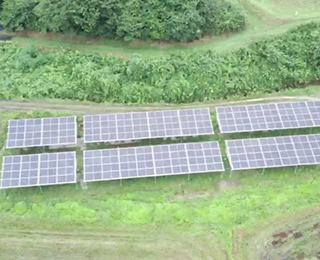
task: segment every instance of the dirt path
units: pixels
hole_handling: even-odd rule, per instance
[[[127,105],[109,105],[111,104],[103,105],[98,104],[88,105],[82,105],[66,103],[40,102],[9,101],[0,101],[0,110],[32,111],[66,112],[66,113],[70,112],[78,114],[100,113],[107,112],[120,112],[141,111],[160,110],[164,110],[190,108],[195,108],[208,107],[212,109],[218,106],[236,105],[271,102],[294,101],[315,101],[319,100],[319,98],[308,96],[281,96],[277,97],[271,97],[251,99],[246,100],[230,101],[219,101],[212,103],[196,103],[177,105],[168,105],[170,104],[156,105],[135,106]]]

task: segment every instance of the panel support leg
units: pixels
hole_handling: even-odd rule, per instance
[[[262,175],[264,175],[265,169],[264,167],[261,174]]]
[[[43,193],[42,191],[42,187],[40,186],[39,185],[40,192]]]
[[[296,166],[294,172],[296,175],[297,171],[298,166]]]
[[[156,181],[156,174],[154,177],[154,183],[158,183]]]
[[[230,168],[229,174],[229,178],[233,177],[232,176],[232,170]]]
[[[190,173],[188,173],[188,183],[190,180]]]
[[[120,186],[122,187],[123,186],[122,183],[122,179],[120,177]]]

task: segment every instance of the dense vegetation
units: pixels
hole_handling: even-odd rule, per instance
[[[273,92],[283,89],[296,87],[320,78],[320,23],[310,23],[298,27],[282,35],[255,43],[248,47],[222,55],[211,52],[200,52],[189,56],[183,53],[165,57],[145,59],[138,56],[134,57],[130,60],[71,52],[64,50],[52,53],[40,51],[35,48],[29,48],[23,49],[12,46],[0,47],[0,99],[24,98],[28,99],[41,98],[52,98],[82,100],[89,100],[99,102],[138,103],[157,102],[178,103],[210,100],[238,96],[244,96],[257,92]]]
[[[85,33],[92,35],[101,35],[116,38],[122,38],[126,40],[139,39],[189,41],[200,38],[206,35],[218,35],[227,32],[244,28],[245,24],[245,18],[240,8],[230,3],[226,0],[171,0],[93,0],[5,0],[3,4],[2,21],[5,27],[13,31],[28,29],[46,32]]]

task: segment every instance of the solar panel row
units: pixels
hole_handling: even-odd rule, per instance
[[[84,182],[98,181],[185,174],[206,172],[225,171],[218,142],[205,142],[203,143],[191,143],[102,150],[84,151]],[[96,115],[84,117],[84,142],[88,143],[186,136],[213,134],[213,129],[209,109],[192,109],[186,110]],[[297,136],[233,140],[226,141],[228,155],[232,170],[238,170],[277,167],[320,164],[320,135],[302,135]],[[320,101],[318,102],[298,102],[267,104],[247,106],[223,107],[217,108],[217,114],[220,128],[222,133],[286,129],[320,126]],[[15,156],[8,156],[3,158],[3,166],[1,188],[36,186],[70,183],[76,183],[76,159],[75,152],[59,153]],[[9,121],[7,148],[34,147],[38,146],[71,144],[76,143],[77,134],[76,117],[51,118],[15,120]]]
[[[221,107],[216,108],[219,126],[221,133],[251,132],[256,131],[278,130],[285,129],[303,128],[320,127],[320,101],[311,102],[295,102],[281,103],[265,104],[241,106]]]
[[[3,158],[1,188],[10,188],[21,187],[40,186],[72,183],[76,182],[76,152],[66,152],[64,153],[36,154],[30,155],[8,156]]]
[[[224,171],[224,166],[222,160],[218,142],[206,142],[202,143],[192,143],[167,145],[151,146],[128,148],[84,151],[84,180],[85,182],[134,178],[174,175],[193,173],[209,172]]]
[[[239,170],[252,169],[265,168],[278,167],[320,164],[320,134],[314,135],[305,135],[281,137],[263,138],[252,139],[232,140],[226,141],[228,155],[232,170]]]
[[[30,147],[49,146],[58,145],[75,144],[77,141],[77,134],[76,117],[71,117],[43,118],[33,119],[9,120],[8,131],[7,148],[17,148]]]
[[[170,111],[142,112],[95,115],[84,116],[84,142],[87,143],[103,142],[118,141],[172,137],[189,136],[212,134],[214,133],[209,108],[203,109],[180,110]]]

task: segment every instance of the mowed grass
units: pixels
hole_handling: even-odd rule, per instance
[[[320,17],[320,2],[317,0],[244,0],[262,11],[268,15],[273,18],[284,19],[296,20],[310,18]]]
[[[29,259],[95,259],[118,259],[228,259],[239,259],[232,253],[236,242],[232,232],[239,229],[252,229],[261,224],[265,224],[280,216],[287,216],[296,212],[314,207],[320,203],[320,182],[319,167],[305,167],[236,172],[231,173],[226,158],[223,137],[219,137],[227,170],[225,173],[199,174],[180,176],[94,183],[88,184],[88,189],[82,189],[81,185],[72,185],[16,189],[2,191],[0,198],[0,259],[19,259],[22,254]],[[55,116],[56,114],[6,112],[0,119],[1,142],[4,143],[6,122],[10,118],[21,118],[37,116]],[[308,133],[308,130],[293,130],[295,131],[275,132],[263,134],[271,136]],[[219,140],[218,135],[202,138],[196,141]],[[235,136],[226,136],[226,138],[248,138],[250,135],[242,134]],[[261,133],[254,133],[250,137],[260,137]],[[149,143],[143,142],[139,145],[146,145]],[[319,132],[318,128],[311,132]],[[82,160],[80,152],[78,160]],[[156,140],[150,144],[157,144]]]

